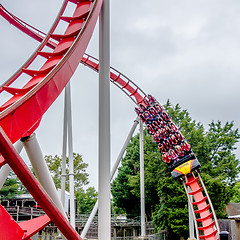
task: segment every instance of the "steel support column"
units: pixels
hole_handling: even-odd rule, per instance
[[[61,199],[63,206],[65,203],[65,196],[66,174],[66,165],[67,151],[67,147],[68,147],[69,169],[69,181],[70,203],[70,221],[71,225],[75,228],[75,203],[74,182],[74,168],[73,151],[73,147],[72,126],[72,121],[71,100],[71,93],[70,82],[66,85],[65,89],[64,106],[64,112],[63,133],[63,144],[62,161],[62,165],[61,186]]]
[[[139,119],[138,117],[135,121],[134,119],[134,123],[127,137],[116,161],[112,169],[110,179],[112,180],[115,173],[119,165],[124,154],[129,143],[134,132],[136,128],[139,123]],[[97,201],[88,219],[87,223],[86,223],[82,232],[81,235],[82,238],[86,238],[85,237],[92,222],[94,217],[95,216],[98,209],[98,201]]]
[[[66,87],[66,91],[67,109],[67,126],[68,144],[68,148],[69,168],[69,182],[70,202],[70,222],[73,227],[74,229],[75,227],[75,205],[74,201],[75,197],[74,190],[74,171],[73,152],[73,146],[72,127],[72,122],[71,103],[71,97],[70,82],[69,82]]]
[[[49,195],[62,214],[66,217],[66,215],[63,207],[59,197],[54,183],[47,165],[44,159],[44,157],[39,144],[37,140],[36,135],[34,132],[32,135],[25,139],[22,139],[24,146],[30,161],[39,181],[43,187]]]
[[[143,127],[143,123],[144,122],[140,121],[140,185],[141,203],[141,236],[144,237],[146,236],[146,232],[145,215],[145,195],[144,178],[144,142]]]
[[[194,222],[194,218],[191,205],[192,203],[192,197],[190,194],[189,198],[191,199],[191,202],[188,201],[188,205],[189,219],[189,239],[195,239],[194,228],[195,227]],[[191,191],[190,187],[188,187],[188,191],[190,192]]]
[[[0,189],[2,188],[11,170],[10,166],[7,164],[5,164],[5,165],[1,167],[0,172]],[[15,150],[19,153],[20,153],[23,147],[23,143],[20,141],[19,141],[15,143],[14,146]]]
[[[111,220],[110,197],[110,85],[109,81],[110,73],[110,5],[109,0],[104,0],[101,10],[99,18],[99,55],[100,59],[99,64],[99,180],[98,184],[99,198],[98,223],[98,240],[111,240]]]
[[[62,155],[62,161],[61,168],[62,166],[61,183],[61,200],[64,207],[65,205],[65,198],[66,180],[66,167],[67,149],[67,96],[66,89],[65,87],[64,104],[64,111],[63,128],[63,138]]]

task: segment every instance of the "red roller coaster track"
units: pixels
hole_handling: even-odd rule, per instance
[[[21,181],[41,206],[48,216],[42,227],[51,219],[64,235],[68,239],[81,239],[77,233],[59,211],[30,171],[19,156],[14,150],[12,144],[22,137],[30,135],[38,126],[41,120],[42,116],[59,95],[64,88],[76,69],[85,51],[94,29],[102,4],[102,0],[88,1],[78,1],[73,0],[69,1],[65,1],[52,28],[40,46],[19,71],[18,71],[1,87],[0,92],[6,91],[14,95],[4,103],[0,109],[0,121],[1,129],[0,133],[1,151],[2,155]],[[4,211],[4,220],[0,228],[1,235],[2,239],[28,239],[35,233],[32,231],[33,221],[24,225],[24,228],[20,225],[16,223],[12,224],[13,220]],[[54,51],[49,53],[42,51],[50,39],[56,39],[58,42]],[[22,75],[29,75],[27,82],[20,88],[11,87],[10,85],[18,80]],[[36,61],[39,57],[47,59],[40,68],[36,70],[29,68],[32,63]],[[68,22],[68,26],[62,34],[55,33],[55,29],[62,20]],[[64,11],[69,3],[75,3],[75,10],[72,16],[64,16]],[[10,224],[13,229],[10,234],[8,230]]]
[[[29,191],[42,207],[47,215],[41,217],[24,223],[18,224],[13,220],[0,204],[0,211],[5,222],[0,227],[1,234],[7,239],[27,239],[45,226],[52,220],[56,225],[68,239],[81,239],[78,235],[61,214],[52,202],[44,190],[39,184],[12,147],[12,143],[25,136],[28,136],[35,131],[39,124],[43,115],[59,95],[70,79],[80,62],[96,71],[99,71],[99,64],[97,59],[84,53],[94,28],[100,9],[102,1],[82,1],[71,0],[65,1],[52,28],[47,36],[42,32],[31,26],[10,13],[0,4],[0,14],[13,25],[33,38],[42,43],[29,60],[7,81],[0,88],[0,93],[4,91],[14,95],[4,103],[0,108],[0,134],[1,152],[4,158],[0,159],[0,167],[7,162]],[[218,231],[216,227],[216,220],[212,219],[214,212],[202,181],[199,183],[199,177],[195,177],[194,174],[187,174],[184,185],[188,196],[192,195],[194,199],[192,206],[196,206],[194,210],[195,215],[200,215],[196,222],[200,222],[200,226],[196,225],[196,229],[203,234],[197,239],[217,240],[216,236]],[[110,68],[110,80],[134,101],[138,105],[143,102],[143,99],[147,99],[146,94],[135,84],[129,79],[114,68]],[[72,16],[62,16],[66,7],[70,2],[76,4],[76,9]],[[65,21],[69,23],[67,28],[63,34],[55,34],[54,32],[60,21]],[[47,59],[42,66],[38,70],[30,69],[31,64],[35,61],[39,57]],[[30,76],[26,83],[20,88],[13,87],[14,83],[18,81],[22,75],[28,75]],[[42,51],[46,46],[54,50],[48,52]],[[13,230],[10,235],[6,230],[9,226]],[[205,203],[208,200],[210,204]]]

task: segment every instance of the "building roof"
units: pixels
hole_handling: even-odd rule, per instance
[[[228,218],[233,219],[240,219],[240,203],[230,203],[228,205],[227,203],[226,209],[226,213],[227,211]]]
[[[32,195],[30,194],[22,194],[15,196],[14,199],[33,199]]]

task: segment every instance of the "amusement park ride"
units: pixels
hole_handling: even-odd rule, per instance
[[[40,204],[46,215],[24,222],[18,223],[14,221],[4,208],[0,204],[0,239],[16,240],[28,239],[52,221],[67,239],[82,239],[66,219],[64,214],[54,201],[49,197],[46,190],[39,183],[27,167],[12,145],[21,139],[23,140],[31,136],[38,127],[44,114],[60,94],[70,80],[80,62],[95,71],[99,72],[99,64],[98,60],[85,53],[101,9],[102,0],[66,0],[63,5],[51,30],[47,35],[32,27],[7,11],[4,7],[0,5],[0,13],[5,19],[25,33],[42,43],[29,59],[11,78],[1,85],[0,93],[8,93],[12,95],[5,103],[0,106],[0,138],[1,150],[0,167],[8,164],[35,199]],[[115,69],[110,68],[110,81],[120,88],[138,106],[134,109],[141,120],[145,124],[149,133],[157,144],[163,159],[174,179],[179,179],[183,184],[189,200],[194,218],[196,239],[215,240],[219,239],[219,228],[212,204],[198,171],[201,167],[189,144],[160,104],[153,96],[147,95],[134,83]],[[68,22],[68,26],[63,34],[55,33],[55,30],[62,21]],[[31,69],[30,65],[38,58],[46,59],[39,69]],[[75,10],[72,16],[65,16],[64,12],[68,4],[75,4]],[[28,76],[26,83],[21,87],[14,87],[16,82],[23,76]]]

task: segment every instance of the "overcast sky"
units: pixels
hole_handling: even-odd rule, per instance
[[[224,123],[233,120],[236,127],[240,127],[239,95],[240,77],[240,2],[236,0],[203,0],[199,1],[181,0],[150,0],[146,1],[132,0],[111,0],[111,65],[127,76],[146,92],[151,94],[164,104],[168,98],[174,104],[180,103],[181,107],[188,110],[193,119],[202,123],[207,127],[210,122],[220,120]],[[74,151],[80,153],[89,165],[88,169],[90,185],[97,188],[98,136],[98,74],[85,67],[80,65],[71,80],[73,109]],[[1,33],[0,44],[1,51],[0,64],[0,72],[1,82],[7,80],[28,58],[39,44],[12,26],[4,19],[0,17],[0,29]],[[111,121],[112,163],[116,159],[136,116],[134,112],[134,104],[116,86],[111,86]],[[45,32],[49,30],[55,18],[62,3],[60,0],[42,1],[18,0],[0,0],[1,4],[11,12],[25,21]],[[45,115],[37,132],[38,139],[44,154],[61,155],[62,145],[63,96],[62,94]],[[96,29],[86,52],[98,58],[98,26]]]

